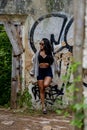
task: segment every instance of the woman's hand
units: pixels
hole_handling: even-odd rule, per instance
[[[30,76],[34,77],[34,72],[33,74],[32,69],[29,74],[30,74]]]

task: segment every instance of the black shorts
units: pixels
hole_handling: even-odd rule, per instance
[[[53,78],[52,70],[51,67],[47,67],[49,68],[39,68],[39,75],[37,76],[37,80],[44,80],[44,78],[48,76],[49,77]]]

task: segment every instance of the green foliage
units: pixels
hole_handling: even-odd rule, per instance
[[[68,96],[70,100],[70,97],[72,101],[76,99],[76,97],[77,96],[73,95],[75,91],[76,92],[78,93],[79,92],[79,88],[75,86],[76,81],[77,82],[80,82],[82,77],[83,76],[77,76],[75,80],[74,78],[71,84],[69,84],[70,77],[71,75],[72,74],[77,71],[78,66],[79,68],[80,63],[78,62],[74,62],[70,65],[69,66],[69,67],[65,76],[62,77],[64,78],[62,78],[65,84],[65,86],[64,86],[66,89],[67,96]],[[83,110],[87,109],[87,104],[84,103],[84,100],[86,99],[82,99],[82,100],[79,104],[78,102],[75,104],[69,104],[68,108],[67,107],[67,111],[69,109],[71,109],[71,110],[74,114],[74,118],[71,122],[71,124],[79,128],[81,128],[83,125],[83,121],[85,116],[83,112]],[[68,114],[69,116],[68,111],[63,115],[68,116]]]
[[[0,95],[1,93],[0,98],[0,105],[4,105],[8,103],[9,103],[10,99],[11,87],[11,55],[12,51],[11,53],[12,48],[10,42],[6,33],[3,26],[0,26]]]
[[[23,94],[20,90],[17,94],[17,98],[18,96],[17,101],[18,105],[20,108],[24,107],[28,107],[30,110],[32,107],[32,100],[31,102],[32,97],[29,92],[28,88],[25,88],[23,92]]]
[[[67,110],[65,113],[64,111],[64,117],[66,117],[70,116],[70,114]]]
[[[75,118],[71,121],[71,125],[73,125],[79,128],[81,128],[83,125],[83,120],[85,116],[82,111],[82,108],[80,111],[80,104],[77,109],[79,110],[75,111]]]
[[[59,115],[61,115],[63,111],[58,109],[57,111],[56,109],[56,113]]]
[[[87,103],[86,105],[83,101],[82,103],[78,103],[74,105],[72,105],[72,109],[75,114],[74,120],[71,121],[71,125],[78,126],[76,127],[81,128],[83,125],[83,121],[85,117],[83,110],[87,109]]]

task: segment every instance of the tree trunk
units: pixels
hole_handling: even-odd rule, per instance
[[[83,56],[82,48],[84,44],[84,16],[85,4],[85,0],[74,0],[74,23],[75,21],[74,28],[74,45],[73,54],[74,60],[75,62],[79,62],[81,63],[78,67],[75,73],[74,74],[74,79],[75,79],[79,76],[81,76],[81,81],[76,82],[75,85],[75,86],[78,90],[77,92],[76,90],[74,94],[75,96],[74,104],[80,103],[84,101],[82,101],[83,99],[83,92],[82,77],[82,54]],[[74,127],[74,130],[83,130],[83,127],[79,128],[78,127]],[[77,113],[78,112],[74,113],[74,120],[75,118]]]

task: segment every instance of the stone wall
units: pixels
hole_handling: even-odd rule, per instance
[[[0,14],[27,14],[31,11],[29,9],[31,2],[31,0],[25,0],[27,1],[23,0],[1,0],[0,3]]]
[[[46,100],[46,103],[48,106],[53,104],[54,100],[52,100],[53,97],[56,101],[56,98],[58,98],[58,94],[56,88],[55,90],[55,85],[59,86],[57,88],[62,89],[60,88],[64,87],[64,84],[62,80],[62,76],[66,74],[67,70],[68,67],[71,62],[70,57],[72,57],[73,43],[73,31],[74,25],[72,13],[66,13],[69,11],[63,8],[63,10],[58,8],[55,9],[56,4],[53,5],[51,9],[48,10],[49,5],[48,5],[44,3],[40,10],[34,15],[32,15],[30,14],[27,20],[28,24],[28,29],[29,29],[28,33],[29,43],[28,45],[26,44],[27,49],[29,47],[31,54],[34,55],[34,54],[39,48],[39,43],[41,39],[45,37],[49,39],[51,42],[54,48],[55,53],[55,57],[60,68],[61,73],[59,77],[57,75],[55,80],[53,80],[53,85],[54,87],[52,93],[53,91],[53,95],[50,98],[50,93],[48,92]],[[32,66],[31,60],[32,56],[29,60],[30,55],[27,50],[26,57],[26,62],[25,66],[26,70],[26,86],[30,87],[29,88],[30,94],[31,92],[33,102],[35,106],[35,107],[39,107],[40,103],[39,92],[37,88],[34,84],[36,81],[36,79],[31,78],[29,74],[29,70],[30,70]],[[64,89],[64,93],[65,93],[63,97],[64,99],[64,105],[65,103],[67,104],[69,100],[70,99],[66,98],[65,87]],[[72,82],[72,77],[71,75],[70,82]],[[44,10],[45,9],[47,10]]]
[[[63,1],[57,0],[1,0],[0,3],[0,21],[9,21],[17,24],[20,22],[22,26],[22,43],[25,51],[22,56],[23,62],[22,74],[23,78],[23,88],[25,88],[25,86],[29,87],[29,90],[32,96],[33,101],[38,101],[39,104],[40,102],[40,100],[37,94],[38,94],[38,91],[36,91],[32,83],[34,81],[35,83],[35,79],[32,78],[29,74],[29,72],[32,66],[32,57],[39,47],[39,41],[44,37],[48,38],[51,42],[54,48],[55,54],[56,59],[61,71],[59,78],[57,74],[55,81],[54,81],[58,86],[58,88],[60,88],[64,86],[63,82],[62,81],[62,75],[66,73],[68,66],[71,61],[70,62],[70,57],[72,57],[73,39],[73,25],[74,27],[73,20],[73,16],[72,18],[73,13],[73,9],[72,2],[74,0],[68,1],[70,0],[61,0]],[[52,103],[48,93],[48,99],[47,103],[50,102]],[[56,90],[55,90],[54,98],[58,96]],[[37,98],[35,100],[35,94]]]
[[[40,12],[43,11],[43,13],[47,11],[46,10],[49,12],[60,11],[67,12],[65,13],[72,14],[73,12],[73,7],[72,9],[73,0],[69,1],[71,0],[60,0],[62,1],[58,0],[42,0],[44,1],[40,0],[36,0],[38,1],[32,0],[1,0],[0,3],[0,14],[24,14],[22,15],[27,14],[29,15],[30,14],[34,15],[38,13],[42,13]]]

